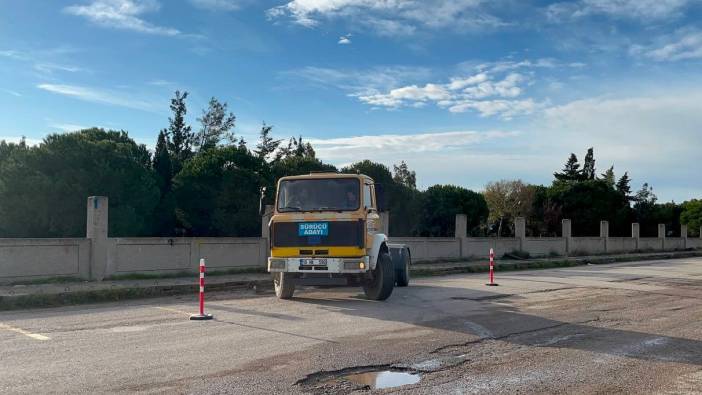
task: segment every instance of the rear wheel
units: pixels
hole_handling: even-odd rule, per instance
[[[395,272],[392,261],[389,254],[386,251],[379,254],[375,269],[372,272],[373,276],[372,280],[366,281],[363,286],[364,292],[368,299],[381,301],[382,300],[386,300],[392,293],[395,281]]]
[[[279,299],[291,299],[293,295],[295,289],[294,278],[292,273],[285,273],[279,272],[273,274],[273,278],[276,297]]]
[[[405,287],[409,285],[410,279],[410,274],[409,272],[410,268],[411,258],[407,249],[403,248],[398,255],[398,257],[401,261],[401,265],[399,269],[396,270],[396,285],[399,287]]]

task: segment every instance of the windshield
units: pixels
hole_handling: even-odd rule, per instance
[[[279,212],[300,211],[355,211],[360,207],[359,200],[360,187],[359,180],[354,178],[336,178],[334,179],[306,179],[282,181],[279,186],[277,207]]]

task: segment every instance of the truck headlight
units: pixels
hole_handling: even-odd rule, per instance
[[[286,261],[283,259],[272,259],[270,262],[270,268],[273,269],[285,269],[286,267]]]

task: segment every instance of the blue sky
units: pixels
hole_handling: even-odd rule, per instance
[[[92,126],[127,130],[135,140],[153,147],[158,131],[167,125],[169,99],[175,89],[189,91],[189,118],[193,125],[211,95],[227,102],[237,117],[237,132],[252,143],[262,121],[272,124],[279,138],[300,134],[313,142],[321,159],[339,165],[367,158],[391,165],[404,159],[417,173],[421,188],[437,183],[452,183],[479,190],[490,180],[520,178],[531,183],[549,183],[571,151],[582,157],[588,147],[594,146],[599,172],[613,165],[618,176],[629,170],[635,188],[648,181],[662,201],[702,198],[702,180],[698,170],[702,156],[702,1],[696,0],[580,0],[567,2],[452,0],[421,1],[377,0],[315,0],[271,1],[237,0],[80,0],[44,2],[0,0],[0,139],[38,141],[48,134]]]

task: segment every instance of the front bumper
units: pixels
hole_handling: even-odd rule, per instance
[[[367,255],[362,257],[349,258],[293,257],[282,258],[280,257],[268,257],[268,272],[275,272],[310,273],[365,273],[369,271],[370,261]],[[326,265],[301,265],[301,259],[326,260]]]

